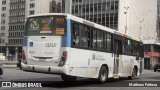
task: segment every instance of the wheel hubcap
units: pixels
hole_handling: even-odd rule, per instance
[[[134,69],[133,72],[132,76],[134,79],[136,75],[136,71]]]
[[[101,76],[101,80],[104,81],[106,80],[106,75],[105,71],[102,71]]]

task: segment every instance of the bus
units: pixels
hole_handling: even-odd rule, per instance
[[[36,72],[45,73],[56,74],[61,75],[61,78],[65,81],[76,81],[77,77],[86,78],[90,78],[97,79],[98,82],[103,83],[110,78],[114,78],[116,79],[122,77],[128,77],[129,79],[133,79],[137,76],[143,73],[143,44],[141,40],[137,38],[129,36],[130,35],[123,34],[117,31],[95,23],[86,20],[69,14],[63,13],[50,13],[46,14],[41,14],[30,16],[27,20],[25,30],[25,34],[23,38],[23,42],[22,61],[21,65],[23,70]]]

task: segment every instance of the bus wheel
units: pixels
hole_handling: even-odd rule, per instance
[[[108,71],[106,67],[104,66],[102,66],[99,72],[99,75],[98,80],[100,84],[101,82],[101,84],[106,82],[106,81],[108,77]]]
[[[77,79],[78,78],[74,76],[70,76],[65,74],[61,74],[61,78],[65,81],[76,81]]]
[[[132,72],[132,76],[128,76],[128,79],[133,80],[135,79],[136,75],[137,72],[135,68],[134,68]]]

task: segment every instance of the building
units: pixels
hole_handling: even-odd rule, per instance
[[[62,0],[52,0],[51,7],[51,11],[50,12],[56,13],[54,12],[58,13],[61,13],[62,11]]]
[[[25,22],[27,17],[30,15],[45,13],[56,12],[60,12],[62,11],[61,8],[62,5],[61,4],[62,0],[2,0],[0,1],[1,5],[0,4],[1,11],[1,15],[0,20],[1,18],[0,29],[0,39],[1,37],[0,50],[1,52],[6,54],[7,57],[13,57],[16,59],[21,57],[22,47],[22,39],[25,27]]]
[[[9,22],[7,23],[9,27],[10,28],[5,28],[9,30],[5,30],[8,31],[8,42],[6,44],[6,52],[7,56],[9,55],[14,57],[15,54],[16,58],[15,56],[16,59],[19,54],[19,57],[21,53],[18,53],[20,54],[17,53],[22,51],[21,45],[22,47],[22,38],[25,26],[25,1],[27,0],[7,0],[5,1],[10,1],[9,6],[9,18],[6,19],[9,19]]]
[[[26,0],[26,4],[25,2],[26,6],[26,7],[25,11],[26,10],[25,12],[27,18],[29,15],[39,14],[43,13],[47,13],[51,12],[51,6],[50,8],[52,1],[53,0]]]
[[[1,37],[0,42],[1,40],[0,47],[0,53],[5,53],[6,52],[6,48],[5,47],[7,42],[8,44],[8,30],[9,24],[8,26],[9,20],[9,5],[10,1],[8,0],[1,0],[0,4],[1,8],[0,6],[1,11],[0,9],[0,17],[1,15],[0,19],[0,23],[1,21],[0,26],[0,39]]]
[[[66,0],[66,5],[64,6],[66,6],[65,10],[66,8],[65,12],[69,13],[84,19],[100,24],[113,29],[117,30],[118,28],[118,10],[119,0]],[[68,6],[69,5],[71,6]],[[72,9],[69,9],[70,8]]]

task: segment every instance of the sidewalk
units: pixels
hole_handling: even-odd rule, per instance
[[[0,62],[4,68],[13,68],[17,67],[17,61],[13,60],[15,61],[6,61],[8,60],[2,61],[0,59]]]
[[[18,66],[16,65],[3,65],[3,64],[1,65],[5,68],[16,68]]]

